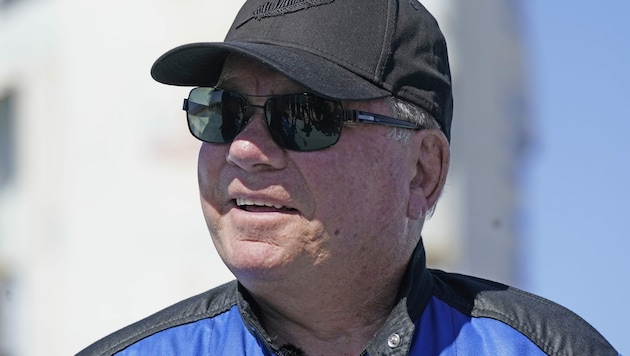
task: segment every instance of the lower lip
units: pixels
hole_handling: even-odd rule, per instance
[[[289,210],[285,211],[273,208],[274,207],[248,207],[248,210],[246,210],[235,206],[227,212],[231,223],[242,228],[246,227],[260,229],[266,229],[272,226],[278,226],[288,224],[290,219],[292,219],[299,213],[295,210]]]

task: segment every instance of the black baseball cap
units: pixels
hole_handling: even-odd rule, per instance
[[[394,96],[418,105],[436,118],[446,136],[450,139],[453,103],[450,70],[445,39],[435,19],[418,0],[249,0],[242,7],[223,42],[193,43],[174,48],[157,59],[151,70],[152,77],[160,83],[183,86],[216,86],[225,58],[232,53],[249,56],[269,66],[317,95],[338,100],[363,100]]]

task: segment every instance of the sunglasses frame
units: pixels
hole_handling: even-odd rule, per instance
[[[284,149],[301,152],[317,151],[328,148],[336,144],[340,138],[343,125],[345,122],[351,123],[372,124],[416,130],[421,130],[426,128],[421,125],[384,115],[377,114],[360,110],[354,110],[344,109],[341,101],[326,98],[310,93],[300,93],[271,96],[260,96],[267,98],[264,105],[253,105],[249,103],[244,95],[240,93],[215,87],[196,87],[191,90],[188,97],[184,99],[182,108],[187,114],[187,121],[189,130],[193,136],[200,141],[215,144],[230,144],[247,125],[253,115],[244,115],[249,108],[262,108],[265,116],[265,123],[269,132],[275,143]],[[271,120],[268,119],[267,104],[271,100],[283,97],[291,97],[293,96],[304,96],[313,97],[328,103],[336,104],[340,109],[340,124],[339,131],[335,138],[335,140],[325,146],[312,149],[306,149],[302,148],[298,149],[288,146],[282,142],[278,142],[276,134],[270,126]],[[190,108],[191,96],[194,92],[205,88],[210,93],[221,93],[226,92],[234,96],[240,97],[243,101],[243,121],[231,141],[221,142],[216,142],[208,141],[197,135],[193,132],[191,115],[189,111]]]

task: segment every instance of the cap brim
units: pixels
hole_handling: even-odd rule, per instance
[[[152,77],[157,81],[165,84],[183,86],[213,86],[217,84],[225,58],[231,53],[238,53],[260,61],[314,93],[318,95],[339,100],[362,100],[379,98],[391,95],[388,91],[375,85],[365,78],[358,75],[345,68],[314,54],[298,49],[275,45],[243,42],[222,42],[220,43],[194,43],[181,46],[170,50],[156,60],[151,70]]]

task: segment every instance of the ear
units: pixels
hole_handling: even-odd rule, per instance
[[[447,175],[450,159],[450,150],[448,142],[445,136],[440,130],[432,129],[428,130],[421,130],[416,133],[413,140],[414,149],[416,153],[414,157],[416,164],[410,184],[410,194],[408,206],[408,217],[411,219],[418,219],[423,218],[428,211],[435,205],[444,187]]]

